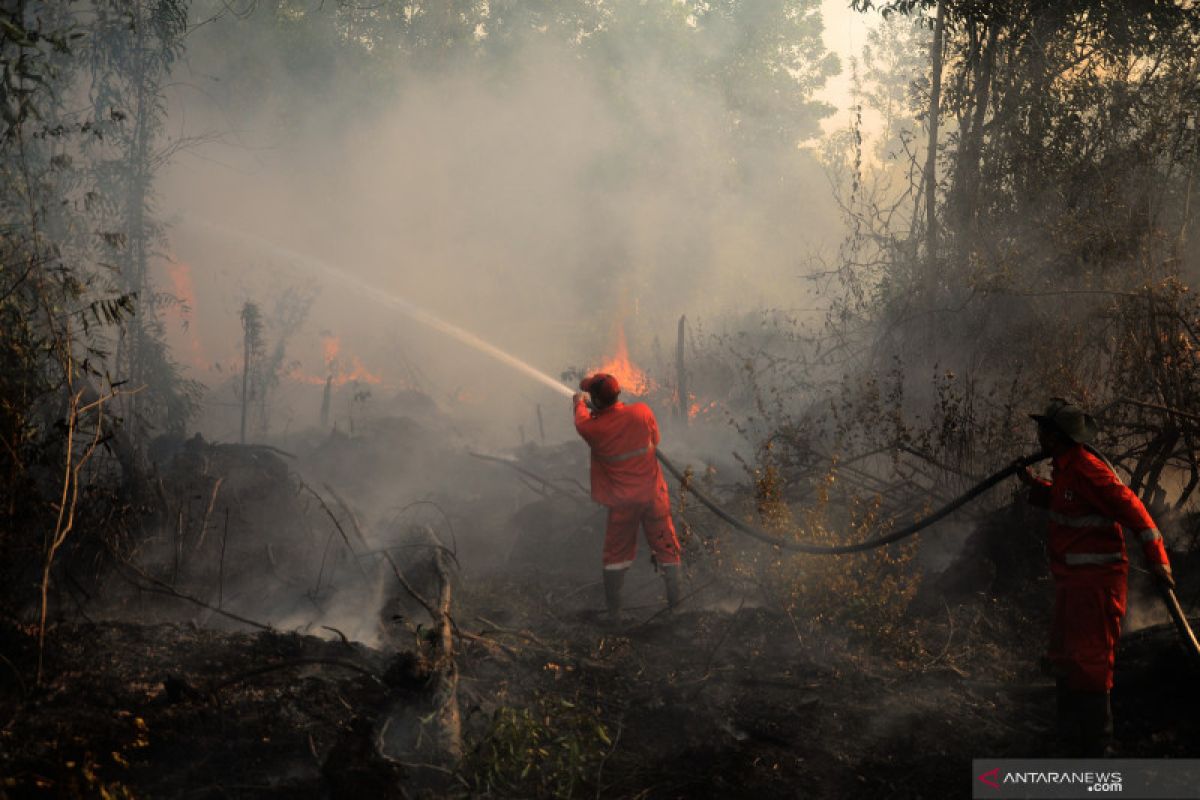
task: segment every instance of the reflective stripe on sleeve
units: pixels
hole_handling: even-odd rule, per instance
[[[1069,565],[1102,564],[1119,563],[1125,560],[1122,552],[1112,552],[1108,553],[1069,553],[1065,554],[1064,559],[1065,563]]]
[[[1057,524],[1073,528],[1103,527],[1115,524],[1115,520],[1102,515],[1069,516],[1060,513],[1051,511],[1049,515],[1051,521]]]
[[[622,570],[631,567],[633,561],[626,561],[604,565],[604,570]]]
[[[611,456],[596,455],[597,459],[606,463],[611,463],[624,461],[648,453],[651,449],[652,445],[648,445],[639,449]]]
[[[1162,539],[1161,533],[1155,528],[1151,528],[1140,531],[1138,534],[1139,539],[1144,543],[1148,543],[1153,541]]]

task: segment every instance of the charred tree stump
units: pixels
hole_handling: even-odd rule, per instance
[[[433,786],[445,783],[462,758],[462,723],[457,694],[459,679],[454,650],[455,629],[451,613],[453,586],[453,557],[427,525],[413,528],[415,543],[427,545],[431,556],[419,568],[419,577],[410,569],[411,581],[389,555],[384,553],[404,591],[425,609],[431,620],[431,628],[420,629],[415,650],[400,654],[385,677],[386,682],[399,690],[399,697],[388,713],[380,729],[380,752],[404,766],[414,780]],[[429,586],[433,591],[422,592],[416,586]]]

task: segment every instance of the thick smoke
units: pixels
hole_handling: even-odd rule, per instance
[[[246,61],[229,61],[230,47],[250,21],[225,15],[193,35],[187,68],[194,77],[176,95],[184,132],[219,131],[218,139],[180,153],[162,186],[164,206],[178,215],[174,256],[189,265],[198,291],[190,330],[211,357],[235,361],[240,348],[237,309],[245,298],[269,305],[285,285],[318,291],[308,323],[289,348],[298,373],[323,376],[318,333],[330,332],[385,384],[374,393],[411,381],[408,368],[418,365],[432,395],[474,397],[513,439],[516,420],[527,421],[531,402],[554,402],[541,388],[307,270],[284,250],[332,264],[382,291],[399,295],[551,371],[595,365],[612,345],[614,324],[625,324],[635,360],[648,361],[654,336],[669,341],[679,314],[711,316],[757,308],[811,305],[800,266],[808,255],[838,238],[825,178],[812,155],[795,145],[742,130],[749,117],[703,77],[665,62],[653,46],[613,53],[611,65],[541,40],[523,45],[499,67],[463,56],[432,72],[399,67],[381,80],[332,59],[322,87],[298,85],[285,41],[256,40]],[[214,233],[218,230],[251,232],[281,250]]]

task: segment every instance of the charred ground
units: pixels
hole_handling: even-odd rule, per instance
[[[218,477],[239,518],[272,512],[276,533],[224,532],[226,568],[212,563],[218,538],[184,530],[182,544],[147,541],[123,553],[107,552],[108,564],[60,615],[47,640],[43,686],[28,679],[37,669],[36,627],[9,619],[4,626],[2,790],[9,794],[216,797],[236,796],[771,797],[820,796],[946,797],[968,791],[970,759],[1053,753],[1053,684],[1036,670],[1051,599],[1041,552],[1012,545],[1040,520],[1019,502],[978,523],[958,558],[912,594],[902,620],[880,627],[870,619],[896,616],[868,605],[841,616],[797,602],[780,603],[771,574],[780,555],[737,536],[692,507],[679,516],[687,522],[685,602],[678,612],[664,612],[661,582],[643,555],[629,580],[629,622],[615,629],[603,617],[597,562],[602,520],[572,480],[583,463],[581,448],[524,448],[500,465],[460,452],[446,456],[458,471],[480,463],[510,484],[529,480],[521,507],[496,514],[494,495],[466,498],[416,525],[385,519],[393,562],[417,596],[436,596],[423,529],[464,555],[490,542],[503,559],[452,557],[451,608],[461,759],[410,740],[407,756],[388,744],[389,726],[404,724],[400,708],[430,709],[447,667],[432,642],[436,621],[365,541],[377,533],[352,512],[354,485],[313,491],[279,452],[192,442],[169,460],[163,491],[207,500]],[[1171,628],[1157,625],[1125,637],[1115,701],[1122,755],[1184,756],[1198,732],[1185,709],[1197,703]],[[316,443],[314,453],[383,451],[376,433]],[[252,609],[272,609],[273,630],[250,627]],[[426,737],[437,736],[428,710],[417,715]],[[823,573],[840,565],[808,560],[801,569]],[[394,442],[412,436],[412,427],[390,425]],[[414,440],[402,459],[426,458]],[[207,468],[207,491],[193,486]],[[213,584],[228,581],[218,602]]]

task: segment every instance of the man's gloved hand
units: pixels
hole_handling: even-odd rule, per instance
[[[1153,564],[1150,569],[1155,578],[1164,586],[1171,589],[1175,589],[1175,582],[1173,577],[1171,568],[1169,564]]]
[[[1034,486],[1039,484],[1028,466],[1027,466],[1017,471],[1016,476],[1021,482],[1027,486]]]

